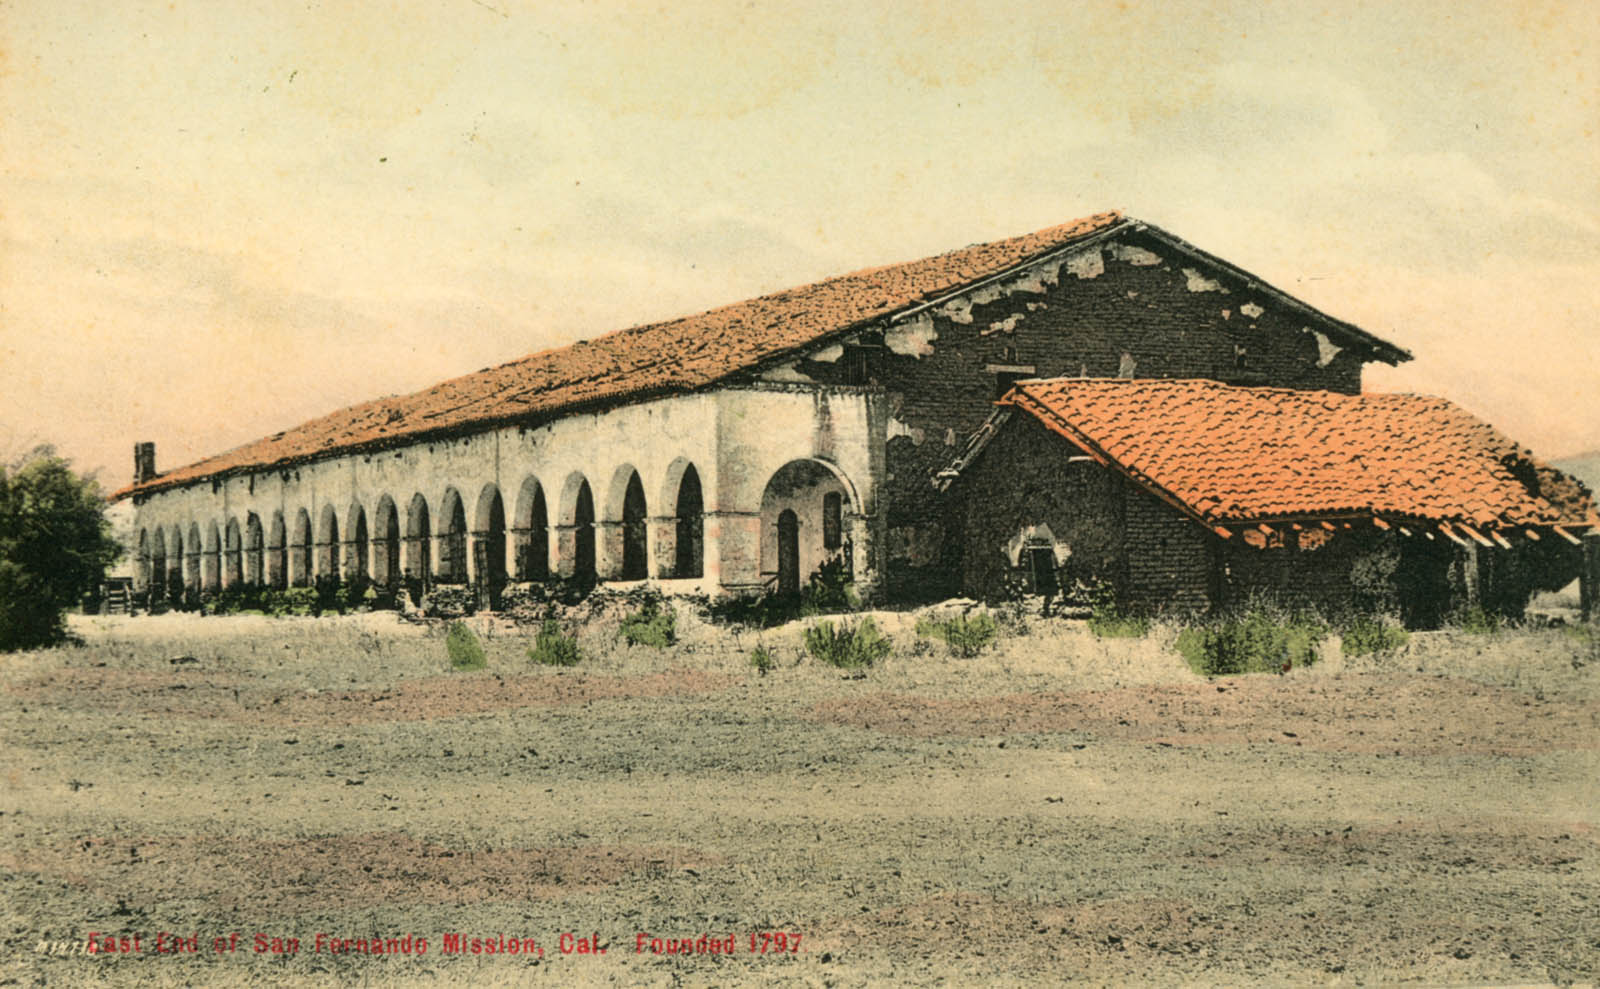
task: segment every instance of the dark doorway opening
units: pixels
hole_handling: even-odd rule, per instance
[[[595,515],[592,495],[588,484],[585,480],[581,485],[577,495],[574,514],[574,577],[582,584],[592,584],[596,578],[595,527]]]
[[[623,556],[620,576],[621,580],[644,580],[648,575],[647,508],[645,495],[638,475],[636,471],[631,476],[625,491],[622,513]]]
[[[680,483],[676,508],[676,528],[674,576],[680,578],[698,578],[703,576],[703,501],[701,485],[696,469],[691,465],[686,470]]]
[[[778,591],[782,594],[797,594],[800,589],[800,576],[798,518],[793,510],[786,509],[779,515],[777,524],[778,578]]]

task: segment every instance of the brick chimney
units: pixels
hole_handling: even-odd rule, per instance
[[[141,442],[134,445],[134,468],[133,483],[136,485],[156,477],[155,442]]]

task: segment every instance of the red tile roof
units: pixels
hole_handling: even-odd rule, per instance
[[[543,351],[499,366],[449,380],[421,392],[356,405],[118,491],[111,498],[159,490],[234,471],[284,465],[344,451],[382,446],[462,429],[533,419],[647,396],[691,391],[714,383],[832,335],[961,288],[1129,221],[1110,211],[1006,240],[973,246],[912,262],[867,269],[675,320],[617,331],[587,342]]]
[[[1000,403],[1024,410],[1077,445],[1107,459],[1143,485],[1178,502],[1210,524],[1359,515],[1465,523],[1476,526],[1586,523],[1596,511],[1589,492],[1580,483],[1550,468],[1489,425],[1444,399],[1406,394],[1345,395],[1330,392],[1230,386],[1207,380],[1050,379],[1021,382]]]

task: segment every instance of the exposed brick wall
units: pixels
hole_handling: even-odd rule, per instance
[[[1088,460],[1070,460],[1078,450],[1028,415],[1013,415],[948,493],[961,509],[951,528],[960,530],[961,591],[977,598],[994,599],[1027,582],[1030,569],[1025,555],[1013,565],[1007,551],[1024,531],[1041,524],[1064,550],[1059,580],[1102,578],[1113,583],[1123,606],[1146,613],[1180,614],[1243,607],[1258,599],[1335,618],[1354,610],[1397,612],[1412,626],[1430,627],[1473,602],[1508,615],[1518,615],[1536,584],[1533,575],[1571,579],[1578,560],[1564,545],[1529,544],[1514,551],[1465,551],[1441,540],[1429,542],[1364,525],[1337,529],[1324,542],[1319,528],[1303,550],[1292,530],[1264,548],[1248,544],[1241,533],[1226,541],[1117,473]],[[1461,569],[1465,561],[1473,579],[1466,581]]]
[[[1296,610],[1316,611],[1331,617],[1351,609],[1356,599],[1351,570],[1359,556],[1380,551],[1381,536],[1369,526],[1360,532],[1343,529],[1317,549],[1301,549],[1294,545],[1277,545],[1259,549],[1246,544],[1238,537],[1229,541],[1223,553],[1224,566],[1220,599],[1225,606],[1244,607],[1259,597]]]
[[[1213,602],[1216,543],[1221,541],[1199,524],[1130,483],[1128,490],[1124,549],[1127,559],[1127,578],[1120,597],[1126,606],[1145,613],[1189,613],[1206,611]]]
[[[1024,527],[1047,525],[1056,541],[1071,548],[1061,575],[1066,581],[1098,577],[1119,583],[1125,570],[1121,533],[1125,494],[1122,479],[1093,462],[1067,463],[1071,451],[1067,444],[1029,417],[1014,416],[962,479],[958,491],[967,509],[963,522],[964,590],[973,596],[992,599],[1002,596],[1010,579],[1023,577],[1027,566],[1013,567],[1005,550]]]
[[[1058,572],[1063,583],[1099,578],[1116,586],[1122,604],[1148,611],[1203,611],[1209,606],[1208,585],[1215,536],[1114,472],[1091,461],[1068,461],[1075,449],[1028,416],[1014,416],[963,476],[955,490],[964,504],[962,589],[972,596],[991,599],[1003,596],[1009,582],[1025,580],[1028,569],[1025,558],[1013,567],[1006,550],[1026,527],[1044,525],[1068,553]]]

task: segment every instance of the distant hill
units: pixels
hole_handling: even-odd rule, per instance
[[[1600,493],[1600,449],[1582,453],[1552,461],[1552,466],[1580,480],[1593,492]]]

